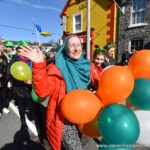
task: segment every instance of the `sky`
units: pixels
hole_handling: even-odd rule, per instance
[[[62,21],[60,17],[60,13],[61,13],[65,5],[67,0],[0,0],[0,38],[17,41],[22,40],[33,41],[38,42],[38,41],[46,43],[52,40],[57,41],[61,38],[62,34],[62,29],[61,25]],[[46,31],[52,34],[52,36],[48,37],[44,37],[38,34],[38,37],[36,33],[33,22],[33,17],[34,19],[36,24],[40,25],[42,29],[42,31]],[[39,36],[39,41],[38,39]]]

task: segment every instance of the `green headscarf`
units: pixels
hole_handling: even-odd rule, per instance
[[[69,57],[67,53],[67,49],[66,46],[68,42],[68,41],[71,36],[68,36],[65,40],[63,45],[62,45],[58,51],[55,59],[56,65],[62,74],[66,83],[67,89],[67,93],[73,90],[78,89],[87,89],[88,86],[91,80],[90,75],[90,61],[83,58],[83,56],[82,54],[78,60],[75,60]]]

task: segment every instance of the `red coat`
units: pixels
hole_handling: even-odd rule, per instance
[[[43,63],[33,63],[33,75],[34,87],[36,92],[39,97],[45,97],[50,96],[50,99],[48,104],[47,113],[46,123],[47,133],[47,137],[50,144],[53,149],[54,150],[59,150],[61,149],[61,145],[62,131],[64,123],[64,119],[60,112],[58,107],[57,107],[63,97],[65,96],[66,92],[66,85],[61,73],[54,64],[49,65],[46,71],[46,61]],[[47,70],[47,74],[46,72]],[[56,110],[57,108],[57,112]]]
[[[66,86],[65,82],[61,73],[58,69],[55,64],[50,64],[46,71],[46,61],[42,63],[33,63],[33,74],[34,88],[36,92],[36,94],[40,97],[45,97],[50,96],[50,97],[47,110],[47,116],[46,120],[47,136],[48,140],[53,150],[60,150],[61,148],[61,142],[63,127],[64,123],[64,119],[59,109],[59,104],[62,99],[66,94]]]

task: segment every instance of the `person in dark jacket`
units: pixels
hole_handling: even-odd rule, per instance
[[[7,100],[7,82],[6,73],[8,62],[7,64],[7,59],[3,51],[3,48],[1,44],[0,51],[0,118],[2,114],[2,112],[7,114],[8,113],[9,113],[8,107],[9,103]]]
[[[30,109],[31,105],[31,101],[32,101],[31,97],[31,93],[32,85],[31,87],[32,81],[21,81],[17,80],[11,75],[10,70],[12,64],[18,61],[23,61],[23,62],[28,64],[29,62],[29,60],[25,58],[21,57],[18,56],[18,54],[14,54],[16,55],[13,55],[12,60],[11,60],[9,65],[8,72],[9,79],[12,85],[12,90],[13,98],[15,99],[16,103],[16,104],[18,107],[20,116],[21,124],[21,128],[27,128],[27,126],[25,118],[25,114],[29,113],[29,111],[33,109],[32,108]],[[18,43],[17,52],[19,48],[20,50],[20,46],[24,46],[28,45],[28,42],[23,40],[22,40]]]
[[[127,49],[126,48],[123,52],[122,57],[122,65],[125,66],[123,65],[128,65],[129,59],[130,59],[130,55],[131,55]]]

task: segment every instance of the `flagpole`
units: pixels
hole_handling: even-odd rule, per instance
[[[90,4],[91,0],[87,0],[87,41],[86,45],[87,49],[87,59],[89,59],[89,61],[91,57],[90,54]]]
[[[33,22],[36,35],[38,40],[39,46],[41,45],[41,44],[38,32],[36,27],[36,23],[34,17],[33,18]]]

